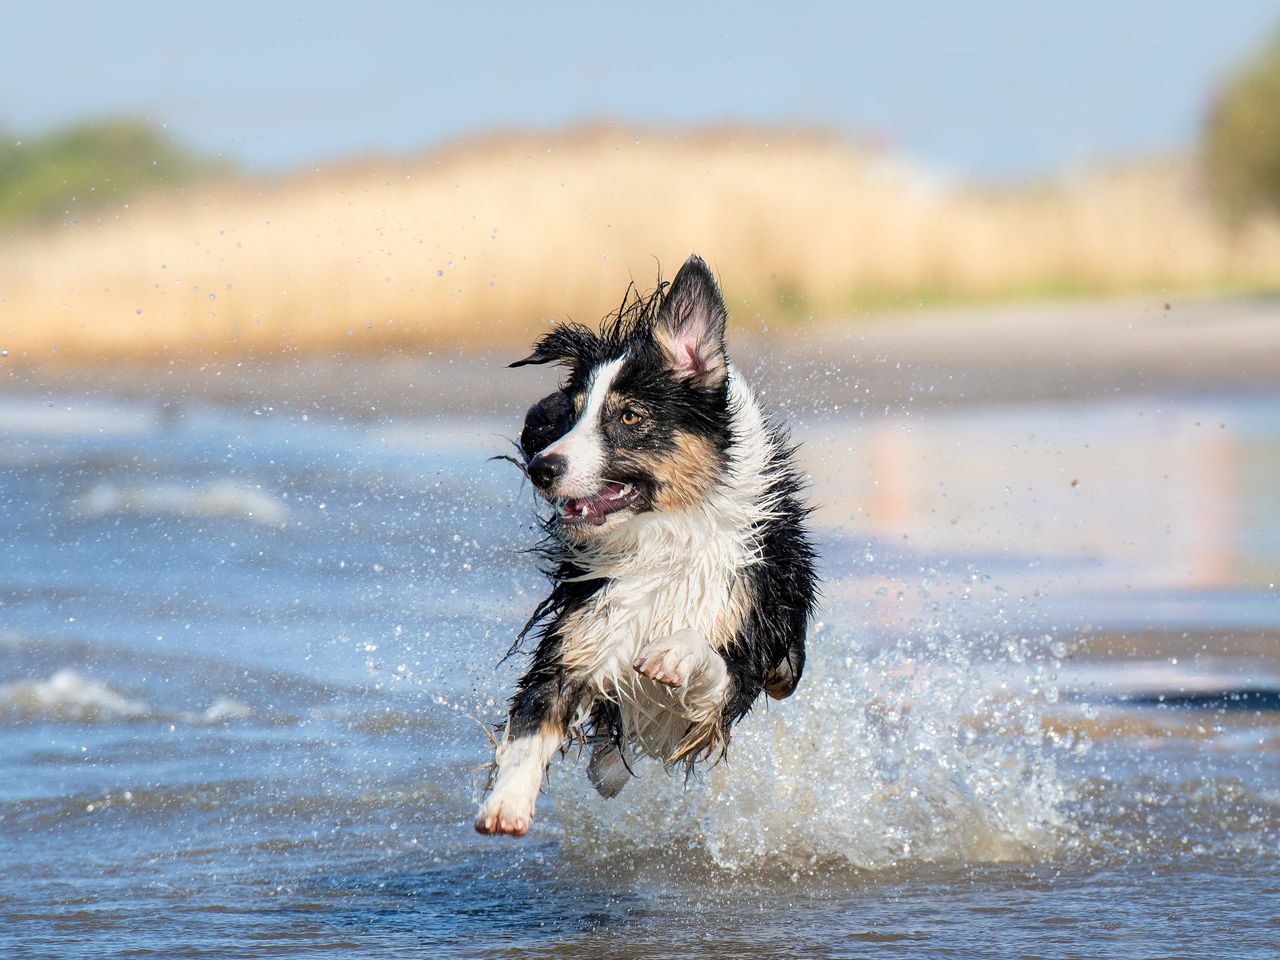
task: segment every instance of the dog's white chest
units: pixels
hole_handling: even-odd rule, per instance
[[[629,664],[646,646],[682,631],[694,631],[710,645],[713,641],[718,622],[729,600],[728,577],[721,584],[670,572],[642,579],[614,580],[599,592],[582,612],[580,631],[575,631],[573,647],[591,656],[598,668],[604,666],[604,661],[619,658]]]
[[[564,661],[601,696],[620,705],[626,737],[645,752],[665,760],[691,727],[719,714],[727,688],[722,660],[714,645],[721,643],[725,623],[731,618],[733,586],[743,560],[735,541],[708,524],[689,537],[689,530],[672,530],[670,522],[651,525],[649,543],[641,541],[635,555],[616,565],[609,581],[566,623]],[[675,689],[639,674],[633,664],[643,653],[669,649],[671,664],[679,666],[683,682]],[[678,542],[671,542],[672,533],[685,533]]]

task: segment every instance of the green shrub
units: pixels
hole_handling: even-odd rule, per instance
[[[8,135],[0,147],[0,227],[9,227],[40,220],[75,219],[92,209],[125,203],[141,191],[177,186],[217,168],[189,151],[170,142],[139,121],[117,120],[82,125],[36,137],[18,139]]]
[[[1208,112],[1202,143],[1203,160],[1215,194],[1227,213],[1237,218],[1264,211],[1280,211],[1280,37],[1280,32],[1227,83]]]

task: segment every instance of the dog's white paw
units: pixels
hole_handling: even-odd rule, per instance
[[[509,739],[504,737],[495,754],[496,774],[492,791],[484,801],[475,821],[475,828],[479,833],[522,836],[528,832],[532,822],[541,780],[550,758],[563,739],[563,728],[548,726],[541,731]]]
[[[660,683],[674,688],[682,686],[685,679],[680,669],[680,663],[671,650],[661,649],[645,652],[633,662],[634,669],[641,674]]]
[[[493,794],[485,802],[478,813],[474,824],[477,832],[486,835],[500,835],[523,836],[529,831],[533,817],[533,803],[522,801],[512,797],[501,797]]]
[[[642,675],[673,688],[683,686],[689,678],[691,670],[698,665],[700,647],[705,645],[695,630],[682,630],[643,649],[633,662],[633,668]]]

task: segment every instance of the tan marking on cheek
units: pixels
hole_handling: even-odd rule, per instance
[[[703,500],[714,483],[720,468],[719,458],[710,442],[691,434],[678,431],[674,437],[675,449],[668,454],[647,460],[649,469],[657,484],[655,505],[659,510],[676,511],[690,508]]]
[[[731,589],[727,604],[721,609],[709,640],[711,647],[722,653],[728,650],[738,635],[745,622],[754,598],[749,579],[739,575]]]

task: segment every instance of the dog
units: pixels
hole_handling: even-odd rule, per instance
[[[531,356],[510,365],[560,363],[567,372],[562,388],[529,409],[520,440],[522,466],[539,495],[552,507],[541,548],[553,586],[515,642],[536,631],[537,647],[512,699],[474,828],[482,834],[524,835],[530,828],[542,779],[554,754],[575,740],[589,748],[588,779],[605,798],[616,795],[632,775],[630,760],[645,754],[671,768],[725,755],[732,729],[763,693],[779,701],[794,693],[805,665],[805,641],[816,598],[815,554],[806,526],[808,514],[788,437],[766,414],[725,353],[726,308],[720,289],[706,262],[694,254],[671,281],[646,298],[633,290],[598,332],[579,324],[561,324],[538,340]]]

